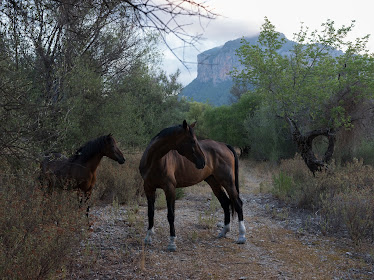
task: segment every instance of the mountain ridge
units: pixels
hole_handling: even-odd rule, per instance
[[[240,63],[239,58],[236,54],[236,51],[241,45],[242,38],[243,39],[252,44],[258,44],[258,34],[257,36],[247,37],[243,37],[233,40],[228,41],[223,45],[205,51],[197,55],[197,76],[193,81],[183,88],[180,96],[197,102],[210,103],[211,105],[218,106],[230,104],[235,99],[233,95],[231,95],[230,90],[234,83],[229,73],[235,68],[240,71],[245,68]],[[279,52],[284,53],[288,52],[295,43],[295,42],[286,39],[286,42]],[[282,34],[280,35],[284,37],[286,37]]]

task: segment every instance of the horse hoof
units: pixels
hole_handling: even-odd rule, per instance
[[[169,252],[175,252],[176,250],[176,245],[168,245],[167,250]]]
[[[236,243],[237,244],[245,244],[246,240],[246,238],[244,237],[239,237],[239,238]]]
[[[218,234],[218,238],[225,238],[226,236],[227,235],[221,232]]]
[[[144,244],[147,245],[151,245],[152,243],[153,242],[149,239],[145,238],[144,240]]]

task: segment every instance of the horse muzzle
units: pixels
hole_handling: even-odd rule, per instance
[[[124,164],[125,163],[125,159],[123,156],[122,158],[120,158],[116,161],[120,164]]]
[[[203,169],[205,166],[205,160],[203,159],[198,161],[195,163],[196,168],[199,169]]]

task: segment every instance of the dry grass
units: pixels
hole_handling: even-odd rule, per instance
[[[65,263],[69,254],[77,247],[85,232],[84,228],[88,228],[84,209],[79,209],[76,194],[67,191],[53,192],[49,194],[44,193],[34,180],[35,176],[19,175],[3,179],[0,195],[0,279],[46,279],[53,276]]]
[[[337,167],[332,163],[326,172],[318,173],[313,177],[300,157],[298,156],[291,160],[282,161],[278,175],[274,175],[273,184],[273,193],[280,199],[286,202],[300,207],[312,209],[319,212],[322,216],[321,229],[323,233],[344,233],[346,230],[351,239],[357,243],[366,240],[374,241],[374,168],[369,165],[364,165],[362,160],[356,160],[341,167]]]
[[[92,194],[92,202],[102,201],[108,203],[112,203],[114,199],[120,204],[137,204],[143,194],[143,181],[139,173],[138,167],[142,153],[133,153],[135,154],[125,155],[126,160],[125,164],[121,165],[108,159],[104,158],[97,171],[97,181]]]

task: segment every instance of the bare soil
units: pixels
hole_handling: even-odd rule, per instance
[[[64,268],[59,274],[62,279],[374,279],[373,244],[354,245],[344,237],[323,236],[320,231],[318,213],[310,213],[282,206],[271,195],[259,191],[269,185],[270,177],[266,171],[257,171],[248,164],[241,166],[241,197],[244,203],[244,213],[247,230],[247,243],[240,245],[235,243],[238,236],[238,223],[236,218],[232,224],[232,231],[227,234],[227,238],[218,239],[219,226],[223,218],[223,212],[218,202],[214,199],[208,186],[204,184],[185,189],[186,195],[176,203],[177,252],[167,252],[169,228],[166,216],[166,209],[157,210],[155,214],[155,234],[152,245],[145,247],[143,241],[145,236],[147,216],[146,205],[136,206],[119,206],[114,204],[103,207],[93,207],[91,214],[93,221],[93,229],[82,243],[78,251],[73,255],[69,265]]]

